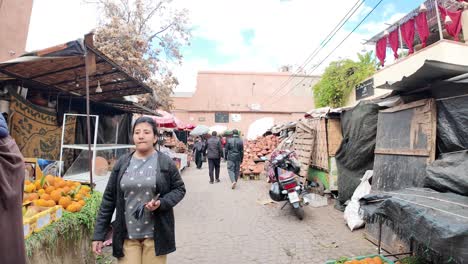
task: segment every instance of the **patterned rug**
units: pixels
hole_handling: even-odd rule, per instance
[[[48,159],[49,160],[59,160],[60,156],[60,150],[62,127],[57,127],[56,113],[46,110],[34,105],[16,94],[12,94],[10,105],[10,130],[11,136],[15,139],[18,146],[24,157]],[[76,117],[68,117],[65,132],[64,144],[73,144],[75,139]]]

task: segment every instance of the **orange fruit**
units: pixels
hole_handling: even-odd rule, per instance
[[[65,210],[71,212],[76,212],[76,207],[72,204],[70,205],[68,205]]]
[[[78,203],[83,207],[84,206],[86,202],[83,200],[79,200]]]
[[[377,256],[373,258],[374,263],[377,264],[383,264],[383,262],[381,258]]]
[[[54,188],[56,187],[50,186],[48,186],[45,190],[46,193],[49,194],[56,189]]]
[[[36,188],[35,184],[29,183],[31,184],[24,185],[24,192],[29,193],[30,193],[34,192]]]
[[[67,186],[67,184],[65,180],[61,180],[60,182],[60,186],[58,187],[62,188],[66,186]]]
[[[67,206],[66,210],[70,212],[77,212],[81,210],[81,205],[78,203],[75,202],[73,203],[68,206]]]
[[[46,182],[47,180],[48,184],[52,186],[53,184],[54,186],[55,177],[51,175],[47,175],[46,178]]]
[[[74,205],[75,205],[77,209],[76,210],[78,213],[82,208],[82,206],[79,202],[75,202]]]
[[[40,195],[45,193],[45,190],[43,189],[39,189],[37,193]]]
[[[59,201],[62,196],[62,195],[61,191],[57,190],[55,190],[51,192],[50,197],[53,201],[58,202],[59,202]]]
[[[36,180],[34,184],[35,184],[37,190],[42,189],[41,182],[40,180]]]
[[[30,193],[27,198],[27,200],[32,201],[39,199],[39,195],[36,193]]]
[[[47,202],[47,206],[50,207],[52,207],[56,205],[56,203],[52,200],[48,200]]]
[[[47,207],[48,203],[46,200],[42,199],[39,199],[35,201],[34,205],[43,207]]]
[[[31,184],[31,181],[30,180],[26,180],[25,179],[24,184],[27,185]]]
[[[47,201],[50,200],[51,200],[51,196],[49,194],[45,193],[41,195],[40,198]]]
[[[71,190],[70,187],[66,186],[63,188],[63,192],[66,194],[68,194],[70,191]]]
[[[84,196],[83,194],[79,193],[77,194],[76,194],[74,198],[76,199],[74,200],[83,200]]]
[[[62,206],[62,207],[66,209],[71,203],[72,201],[70,197],[68,196],[64,196],[59,199],[59,203],[58,204]]]

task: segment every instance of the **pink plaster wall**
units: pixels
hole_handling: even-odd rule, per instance
[[[296,120],[303,117],[304,113],[314,108],[313,94],[311,87],[320,80],[320,76],[309,76],[301,75],[290,78],[293,74],[288,72],[268,73],[236,72],[214,72],[204,71],[198,73],[197,79],[196,90],[192,97],[173,97],[175,108],[173,112],[178,118],[185,122],[195,124],[215,125],[214,112],[228,112],[232,114],[241,114],[241,122],[232,122],[231,117],[229,123],[221,124],[231,128],[238,128],[247,133],[248,126],[255,120],[265,117],[274,117],[276,124]],[[253,104],[259,106],[261,110],[251,110]],[[201,116],[206,121],[198,121]]]
[[[4,0],[0,2],[0,62],[12,59],[22,55],[25,51],[30,19],[32,10],[33,0]],[[16,54],[9,54],[11,50]]]

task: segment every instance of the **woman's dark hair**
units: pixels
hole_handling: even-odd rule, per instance
[[[150,117],[145,116],[141,116],[143,117],[139,117],[135,122],[133,126],[132,133],[133,134],[134,134],[136,125],[143,123],[147,123],[151,126],[155,136],[157,137],[159,136],[156,122]]]

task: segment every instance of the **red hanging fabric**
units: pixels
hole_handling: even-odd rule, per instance
[[[415,28],[415,24],[414,19],[411,19],[405,23],[400,27],[402,35],[402,37],[409,50],[409,54],[415,53],[414,52],[414,48],[413,46],[414,42]]]
[[[429,29],[427,19],[426,12],[422,12],[417,16],[416,15],[415,20],[418,33],[422,43],[422,48],[426,47],[429,34]]]
[[[399,35],[398,28],[389,34],[388,40],[389,38],[389,43],[392,50],[393,50],[395,60],[396,59],[398,59],[399,55],[398,56],[399,40]]]
[[[444,8],[440,6],[439,5],[440,15],[441,13],[441,18],[445,28],[446,29],[448,34],[453,37],[455,41],[459,41],[459,35],[462,29],[461,19],[462,11],[463,10],[455,11],[456,12],[449,11]],[[447,15],[451,18],[452,22],[453,23],[449,24],[444,23]]]
[[[378,41],[377,40],[376,49],[376,55],[379,60],[381,65],[384,66],[386,56],[387,38],[386,36],[384,37]]]

